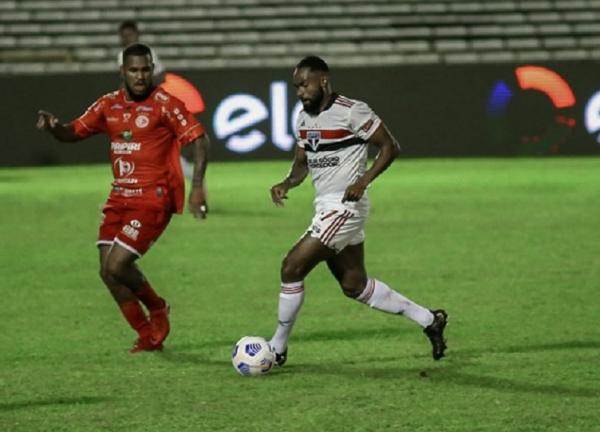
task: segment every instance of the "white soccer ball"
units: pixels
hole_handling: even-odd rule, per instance
[[[256,336],[244,336],[234,346],[232,354],[232,362],[236,371],[242,375],[247,376],[257,376],[266,374],[271,370],[275,363],[275,354],[268,342],[264,338]]]

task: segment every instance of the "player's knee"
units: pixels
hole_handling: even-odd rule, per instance
[[[362,290],[357,287],[357,286],[349,284],[342,284],[341,287],[342,291],[344,295],[350,298],[356,298],[361,294]]]
[[[110,275],[108,272],[108,271],[104,265],[100,267],[99,274],[102,281],[106,283],[110,283],[111,279]]]
[[[283,260],[281,267],[281,276],[282,280],[287,281],[294,281],[303,280],[305,276],[305,272],[304,267],[301,263],[296,260],[292,259],[288,256]]]
[[[363,292],[366,285],[366,278],[361,275],[348,275],[343,277],[340,285],[344,295],[350,298],[356,298]]]
[[[103,280],[109,280],[120,279],[122,275],[126,272],[127,268],[126,264],[123,262],[118,260],[114,260],[109,259],[105,264],[100,273],[104,275]]]

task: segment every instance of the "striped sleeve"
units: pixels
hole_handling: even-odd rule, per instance
[[[357,101],[350,109],[350,116],[349,120],[351,129],[356,136],[366,141],[368,141],[381,124],[381,120],[365,102]]]

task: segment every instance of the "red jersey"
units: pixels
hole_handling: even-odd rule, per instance
[[[71,123],[76,134],[83,138],[102,132],[108,133],[111,142],[110,147],[114,180],[112,199],[130,201],[135,200],[143,205],[152,205],[161,187],[168,190],[176,213],[182,213],[184,203],[184,180],[179,159],[181,146],[188,144],[204,134],[204,128],[191,113],[187,111],[183,102],[158,87],[144,101],[138,102],[129,100],[126,91],[122,89],[100,97],[84,114]]]

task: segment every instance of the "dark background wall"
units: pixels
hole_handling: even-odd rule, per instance
[[[558,73],[571,87],[576,99],[574,106],[558,109],[553,106],[548,96],[537,90],[519,90],[514,70],[518,65],[445,65],[363,68],[341,68],[334,70],[332,76],[335,90],[348,97],[365,100],[383,119],[402,145],[406,156],[488,156],[567,154],[600,154],[600,149],[595,136],[587,131],[584,123],[586,104],[600,88],[596,64],[589,62],[542,65]],[[207,109],[199,117],[209,131],[213,142],[212,160],[290,159],[290,151],[273,145],[273,122],[277,122],[279,130],[291,134],[291,112],[297,102],[290,82],[291,70],[281,69],[214,70],[201,72],[177,71],[201,90]],[[97,97],[119,87],[119,79],[116,73],[49,76],[8,76],[1,79],[3,141],[0,162],[2,166],[88,163],[108,161],[108,138],[102,135],[76,144],[55,143],[51,137],[35,129],[36,111],[42,108],[50,111],[66,122],[81,114]],[[263,120],[224,135],[222,130],[214,130],[215,111],[224,99],[237,93],[255,96],[263,106]],[[257,131],[265,135],[265,142],[251,152],[237,153],[227,148],[228,139],[236,136],[242,139]],[[490,109],[490,95],[500,80],[511,90],[511,96],[501,108]],[[271,107],[271,86],[274,81],[287,88],[287,106]],[[249,114],[240,108],[229,116],[229,120]]]

